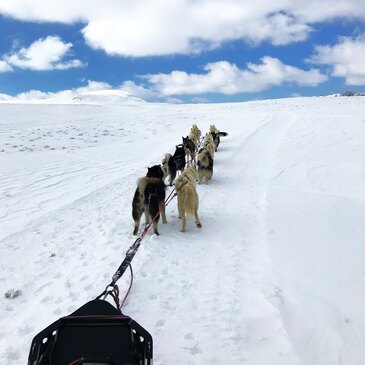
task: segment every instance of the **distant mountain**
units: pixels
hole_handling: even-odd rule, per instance
[[[121,105],[132,104],[130,105],[145,103],[145,101],[126,91],[110,89],[104,89],[106,90],[88,91],[83,92],[79,90],[68,90],[55,93],[44,93],[37,91],[33,91],[19,96],[21,97],[14,97],[4,94],[0,94],[0,103],[21,104],[80,104],[103,105]]]
[[[78,103],[87,104],[102,104],[100,105],[110,104],[114,105],[130,103],[132,104],[139,103],[145,103],[144,100],[133,95],[132,94],[122,90],[116,90],[110,89],[112,90],[104,90],[92,91],[80,94],[73,97],[72,100]]]
[[[361,93],[350,91],[345,91],[345,92],[333,94],[327,95],[327,96],[332,97],[336,97],[347,96],[345,97],[354,96],[365,96],[365,93]]]

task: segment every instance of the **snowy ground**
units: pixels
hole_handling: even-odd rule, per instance
[[[165,153],[173,151],[194,122],[205,132],[212,121],[222,130],[229,132],[215,156],[215,171],[211,184],[198,186],[202,227],[199,231],[190,220],[185,234],[181,233],[175,199],[167,209],[168,225],[160,225],[160,236],[147,235],[133,262],[135,282],[123,312],[131,316],[152,334],[154,341],[154,363],[160,365],[182,364],[323,365],[333,364],[360,365],[365,364],[365,97],[327,98],[322,97],[261,101],[231,104],[181,105],[148,104],[134,100],[115,105],[114,99],[105,105],[89,105],[93,100],[76,101],[69,105],[31,104],[0,104],[0,295],[12,288],[21,290],[23,294],[13,299],[0,298],[0,364],[25,365],[32,337],[51,322],[71,312],[103,290],[134,240],[132,233],[131,203],[137,178],[144,175],[147,167],[160,162]],[[127,272],[119,282],[123,290],[129,285],[129,276]]]

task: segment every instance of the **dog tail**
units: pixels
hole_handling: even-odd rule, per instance
[[[218,132],[217,134],[220,136],[225,137],[223,136],[228,136],[228,133],[226,132]]]
[[[159,220],[159,216],[156,215],[159,211],[159,205],[158,188],[157,184],[148,184],[146,188],[148,191],[147,190],[148,208],[148,212],[152,220],[154,218],[155,218],[157,222]]]
[[[164,156],[163,161],[162,159],[162,164],[167,164],[170,159],[171,157],[172,159],[172,155],[170,153],[166,153]]]
[[[198,154],[198,166],[201,167],[201,166],[206,167],[209,165],[209,160],[207,155],[206,150],[202,150],[204,151]]]

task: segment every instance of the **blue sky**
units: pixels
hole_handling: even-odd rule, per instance
[[[235,0],[156,0],[122,1],[106,0],[102,2],[95,0],[64,1],[18,0],[2,0],[0,4],[0,98],[43,98],[67,91],[75,93],[108,88],[122,89],[150,101],[189,102],[201,101],[212,102],[223,102],[304,95],[324,95],[347,90],[365,91],[365,7],[362,0],[299,0],[257,1]]]

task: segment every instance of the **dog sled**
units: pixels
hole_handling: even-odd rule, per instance
[[[70,315],[60,318],[35,336],[32,342],[28,360],[28,365],[125,365],[152,365],[152,338],[150,334],[131,318],[123,315],[120,311],[108,302],[101,299],[95,299],[85,304]]]

